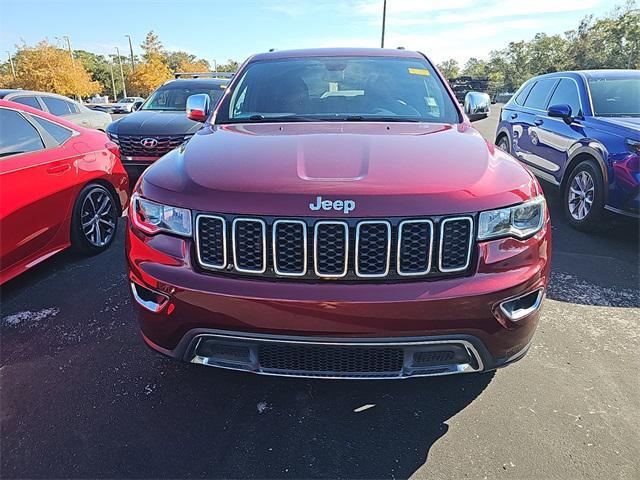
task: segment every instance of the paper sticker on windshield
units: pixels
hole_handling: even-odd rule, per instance
[[[429,71],[426,69],[412,68],[408,68],[408,72],[411,74],[415,75],[428,76],[430,75]]]

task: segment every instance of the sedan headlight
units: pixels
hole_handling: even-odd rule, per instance
[[[496,210],[481,212],[479,217],[478,236],[478,240],[486,240],[495,238],[511,236],[519,239],[523,239],[532,236],[542,228],[545,218],[545,201],[543,195],[515,206]]]
[[[137,194],[133,194],[131,204],[131,221],[141,230],[149,234],[154,234],[163,231],[183,236],[191,236],[192,230],[191,211],[188,209],[164,205],[142,198]]]

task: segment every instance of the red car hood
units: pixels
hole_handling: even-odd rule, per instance
[[[312,211],[309,206],[321,196],[323,200],[354,200],[356,207],[349,217],[431,215],[474,212],[518,203],[540,192],[538,182],[516,161],[487,142],[470,126],[415,123],[323,123],[254,124],[207,126],[191,139],[187,147],[171,152],[148,169],[140,183],[141,195],[171,205],[212,212],[246,214],[298,216],[344,216],[344,211],[324,210]]]

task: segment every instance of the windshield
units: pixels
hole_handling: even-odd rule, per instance
[[[219,85],[210,86],[197,86],[193,87],[177,86],[167,86],[156,90],[142,106],[141,110],[181,111],[185,111],[187,98],[192,95],[199,94],[208,94],[213,108],[224,92],[223,88]]]
[[[640,73],[630,73],[629,76],[609,78],[590,78],[588,82],[595,116],[640,116]]]
[[[119,103],[133,103],[135,100],[136,99],[129,97],[127,97],[120,100]]]
[[[448,92],[426,60],[407,58],[375,57],[310,57],[255,62],[248,66],[231,94],[220,108],[216,123],[226,123],[292,121],[407,121],[458,123],[461,119]]]

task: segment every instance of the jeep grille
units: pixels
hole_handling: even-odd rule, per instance
[[[254,218],[229,215],[215,215],[202,213],[196,215],[196,256],[199,267],[227,274],[257,275],[274,278],[297,277],[304,280],[330,279],[347,280],[378,279],[382,280],[448,276],[468,273],[473,258],[474,216],[436,217],[413,219],[392,218],[383,220],[365,219],[332,220],[305,218],[293,219],[266,217]]]

